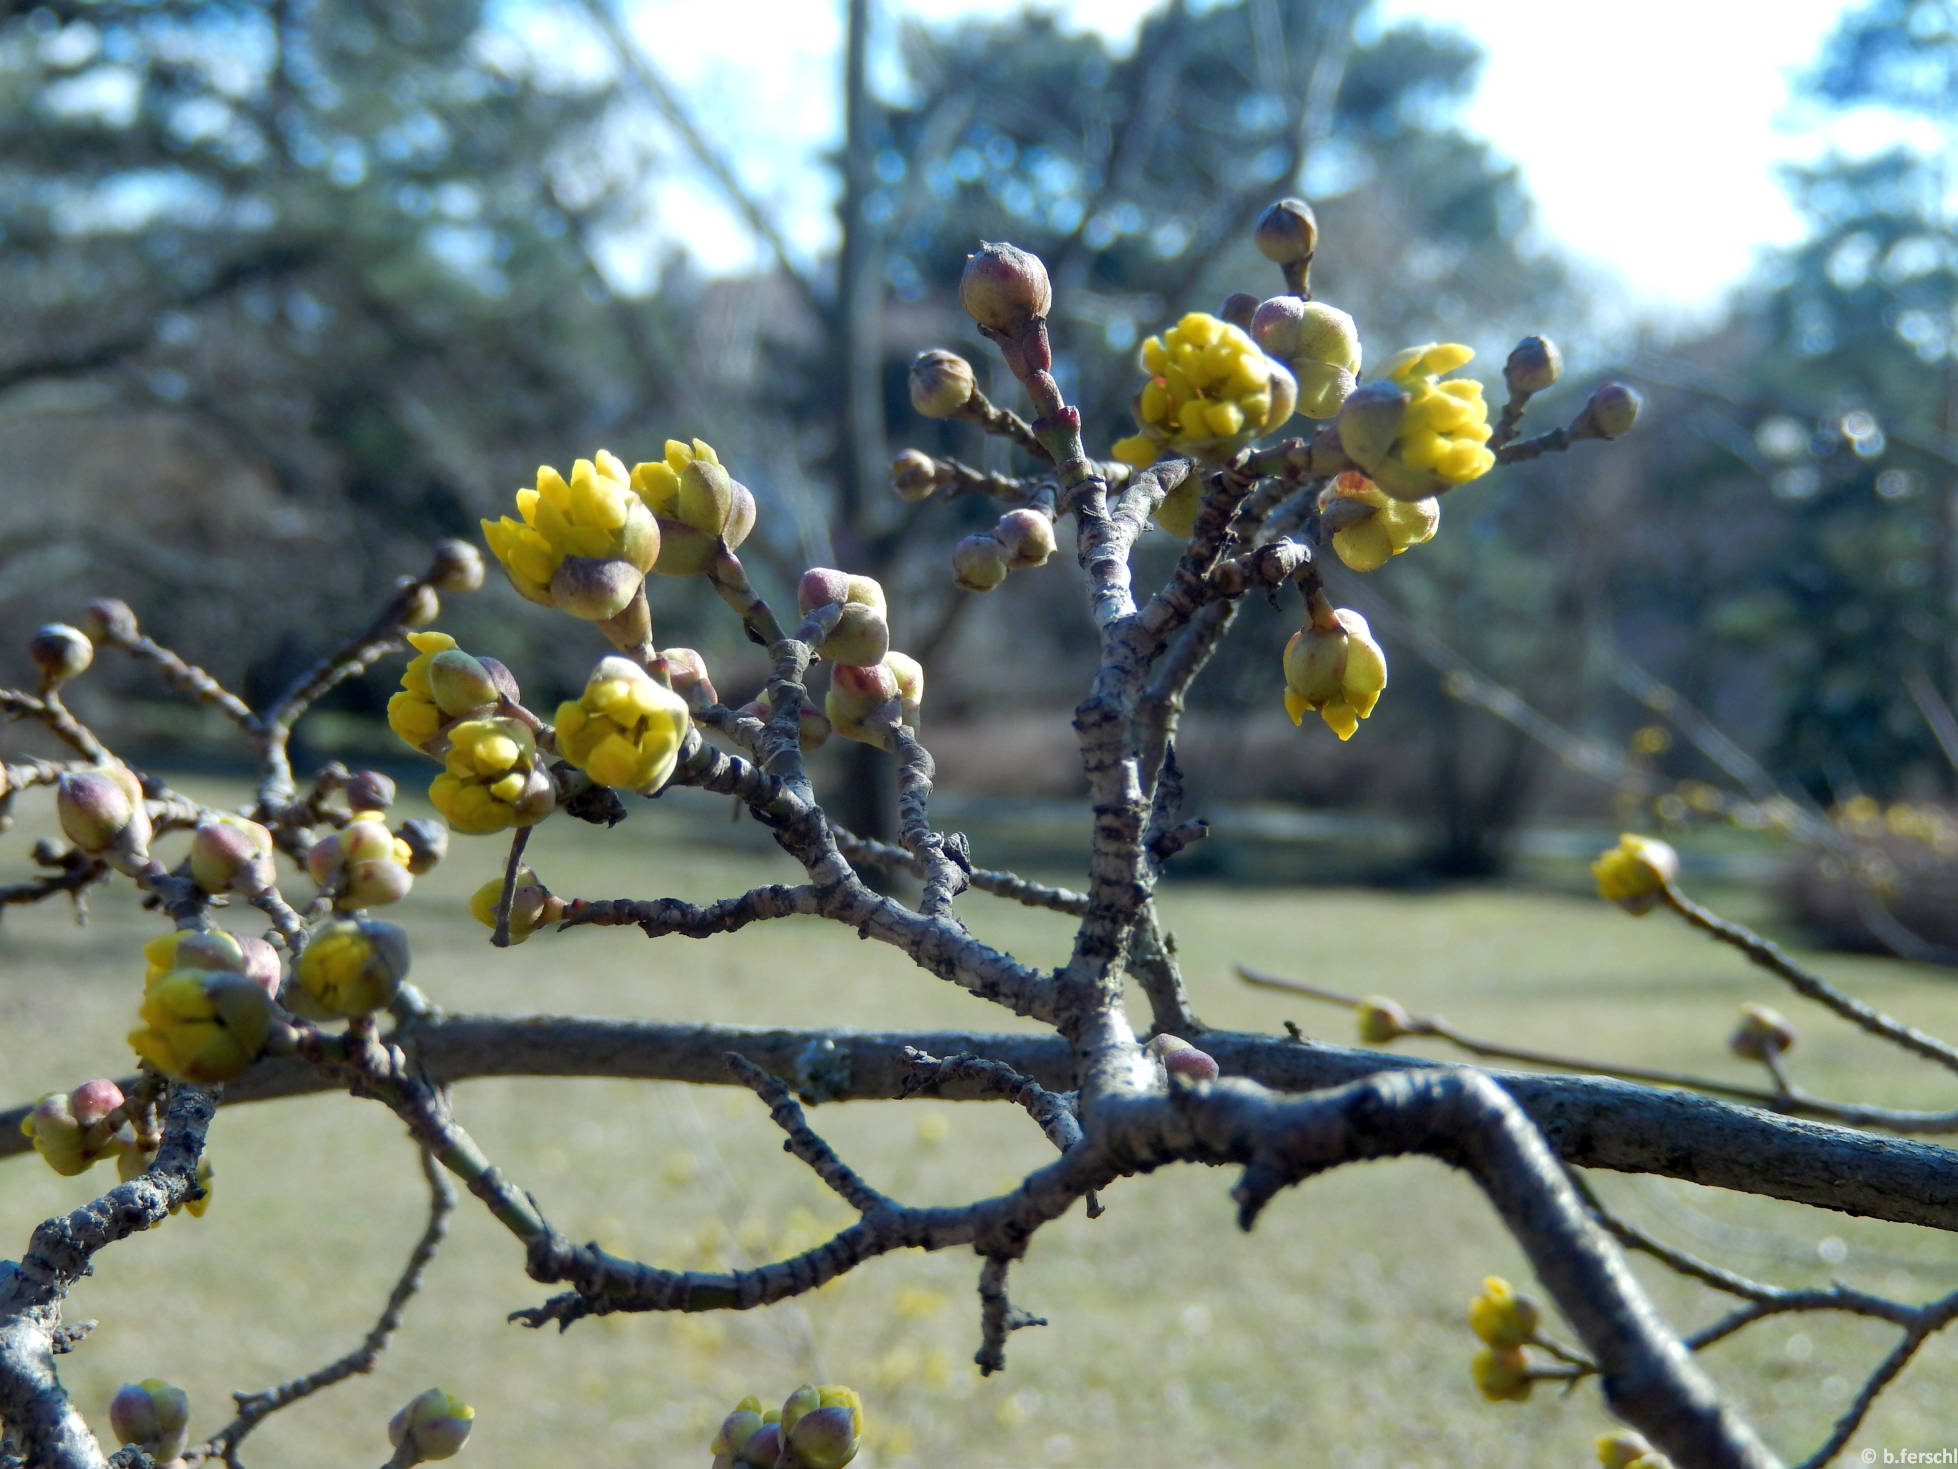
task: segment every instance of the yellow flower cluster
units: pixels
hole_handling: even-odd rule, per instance
[[[685,700],[628,659],[614,656],[600,660],[579,700],[561,703],[556,714],[556,734],[560,753],[601,785],[649,793],[661,787],[671,776],[691,722]]]
[[[1540,1320],[1540,1310],[1532,1299],[1518,1293],[1504,1278],[1492,1276],[1484,1279],[1482,1292],[1471,1301],[1467,1317],[1472,1330],[1487,1345],[1497,1348],[1520,1348],[1535,1338]]]
[[[1665,842],[1628,833],[1621,835],[1618,845],[1602,853],[1592,864],[1592,872],[1600,898],[1616,903],[1635,916],[1644,914],[1656,906],[1663,891],[1678,877],[1679,864],[1676,852]]]
[[[548,891],[529,866],[518,868],[508,920],[508,935],[512,946],[523,943],[538,928],[560,921],[568,904]],[[496,910],[501,897],[503,878],[497,877],[482,885],[471,897],[470,910],[473,917],[485,927],[493,930],[496,925]]]
[[[459,648],[453,637],[440,631],[408,632],[407,641],[418,651],[401,672],[401,691],[391,697],[386,711],[390,730],[419,750],[438,734],[442,724],[497,704],[500,690],[487,665]]]
[[[30,1139],[37,1152],[60,1176],[77,1176],[101,1159],[119,1151],[133,1136],[126,1127],[110,1126],[111,1119],[126,1101],[119,1087],[109,1079],[96,1079],[67,1092],[46,1093],[20,1124],[20,1133]]]
[[[332,890],[336,908],[350,910],[393,903],[406,896],[414,881],[408,867],[413,858],[409,843],[392,833],[381,814],[376,812],[359,815],[344,827],[316,842],[305,857],[308,870],[323,891]]]
[[[1343,742],[1371,712],[1387,682],[1386,660],[1361,614],[1350,609],[1336,609],[1331,627],[1320,627],[1311,622],[1290,638],[1283,654],[1286,711],[1295,725],[1301,724],[1304,713],[1316,710]]]
[[[1142,361],[1151,378],[1135,401],[1134,410],[1141,432],[1112,446],[1116,459],[1144,468],[1166,452],[1219,460],[1286,421],[1297,406],[1297,385],[1287,367],[1270,357],[1241,329],[1205,313],[1191,312],[1161,336],[1150,336],[1143,344]]]
[[[697,438],[689,444],[675,439],[666,441],[663,460],[634,465],[629,484],[656,517],[660,534],[659,554],[651,570],[664,575],[683,576],[701,573],[712,563],[723,541],[730,550],[740,545],[752,530],[757,513],[752,493],[731,478],[711,446]]]
[[[1440,506],[1433,496],[1409,502],[1389,496],[1364,475],[1347,470],[1320,497],[1321,515],[1340,522],[1331,539],[1338,558],[1354,572],[1374,571],[1393,556],[1431,539],[1439,526]]]
[[[550,813],[556,800],[550,778],[538,763],[535,741],[529,729],[520,721],[503,715],[464,720],[449,731],[450,748],[445,759],[445,772],[434,779],[429,790],[431,802],[454,830],[467,834],[483,834],[536,823]]]
[[[1468,379],[1438,380],[1473,357],[1472,348],[1456,343],[1429,344],[1401,351],[1382,365],[1379,376],[1350,395],[1337,420],[1343,449],[1388,494],[1401,500],[1420,500],[1477,478],[1494,465],[1494,454],[1485,446],[1492,433],[1480,384]]]
[[[535,488],[515,492],[521,521],[507,516],[481,523],[485,539],[521,596],[595,621],[610,618],[626,608],[659,555],[661,533],[652,513],[631,487],[629,473],[618,458],[601,449],[594,460],[577,460],[569,480],[547,465],[538,469]]]

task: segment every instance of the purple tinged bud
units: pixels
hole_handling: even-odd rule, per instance
[[[804,1414],[787,1434],[798,1460],[810,1469],[841,1469],[855,1457],[859,1441],[857,1414],[848,1406],[817,1407]]]
[[[797,590],[797,603],[799,612],[806,614],[826,605],[845,602],[848,598],[849,577],[839,570],[828,568],[812,568],[801,577]]]
[[[1152,1039],[1147,1048],[1148,1053],[1160,1062],[1171,1079],[1181,1079],[1187,1082],[1201,1082],[1213,1080],[1220,1074],[1218,1064],[1212,1056],[1179,1037],[1162,1033]]]
[[[132,642],[140,636],[137,618],[126,603],[118,599],[97,599],[89,604],[83,620],[86,633],[97,642],[123,643]]]
[[[737,1459],[738,1463],[760,1469],[764,1466],[774,1466],[779,1461],[783,1442],[781,1425],[777,1423],[765,1423],[747,1441]]]
[[[349,778],[344,787],[350,809],[356,812],[368,811],[385,812],[396,798],[397,789],[394,780],[383,772],[368,770],[356,773]]]
[[[560,564],[547,589],[554,607],[586,620],[602,621],[615,617],[629,605],[644,584],[644,573],[624,559],[567,556]]]
[[[882,610],[859,602],[846,602],[834,627],[817,649],[820,655],[840,665],[869,666],[879,663],[889,650],[889,626]]]
[[[95,857],[115,851],[131,853],[145,850],[152,830],[139,782],[125,767],[118,765],[93,770],[65,773],[57,779],[56,808],[64,834],[84,853]]]
[[[1522,338],[1511,352],[1504,366],[1505,384],[1512,398],[1523,398],[1545,391],[1561,377],[1563,366],[1561,353],[1553,341],[1537,334]]]
[[[661,651],[659,656],[666,661],[671,686],[695,711],[720,702],[703,655],[693,648],[675,647]]]
[[[101,1122],[123,1105],[125,1098],[117,1083],[108,1078],[98,1078],[82,1084],[74,1089],[69,1099],[74,1119],[84,1127],[91,1127]]]
[[[93,644],[80,630],[63,623],[50,623],[39,628],[29,641],[28,648],[30,657],[46,684],[51,686],[78,675],[89,667],[93,658]]]
[[[464,593],[479,589],[483,584],[485,573],[482,555],[473,544],[459,539],[449,538],[437,542],[429,578],[441,592]]]
[[[1298,198],[1285,198],[1273,203],[1262,212],[1254,229],[1254,242],[1258,250],[1268,259],[1281,266],[1309,261],[1316,248],[1316,218],[1309,204]]]
[[[954,546],[952,558],[955,584],[965,590],[984,592],[998,586],[1006,577],[1009,567],[1008,555],[1000,541],[993,534],[975,534],[962,539]]]
[[[388,1426],[389,1440],[397,1449],[407,1446],[416,1457],[412,1462],[449,1459],[463,1448],[473,1422],[474,1410],[440,1388],[430,1388],[419,1394],[393,1416]]]
[[[192,833],[189,853],[192,877],[205,892],[216,894],[235,892],[250,894],[262,892],[276,877],[271,858],[273,846],[270,832],[259,824],[241,817],[226,816],[201,820]]]
[[[501,698],[513,704],[521,703],[521,692],[517,681],[506,665],[496,658],[488,656],[478,656],[477,661],[489,674]]]
[[[968,256],[960,285],[960,303],[978,325],[1010,337],[1047,316],[1051,308],[1051,287],[1045,266],[1038,257],[1011,244],[982,242],[980,249]]]

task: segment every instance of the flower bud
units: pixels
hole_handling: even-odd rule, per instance
[[[862,1430],[862,1413],[859,1395],[849,1387],[834,1385],[815,1386],[803,1385],[784,1402],[779,1426],[786,1446],[806,1469],[843,1469],[857,1454]]]
[[[1397,1001],[1386,997],[1372,996],[1363,1000],[1355,1007],[1359,1037],[1364,1045],[1383,1045],[1411,1032],[1411,1016]]]
[[[913,448],[900,454],[893,460],[891,471],[892,488],[900,499],[913,503],[929,498],[937,487],[935,463],[931,456]]]
[[[1431,539],[1439,525],[1440,505],[1434,496],[1408,502],[1388,495],[1358,471],[1344,471],[1320,497],[1321,525],[1332,532],[1333,547],[1340,560],[1353,571],[1366,572],[1377,569],[1393,556]]]
[[[1319,301],[1307,302],[1295,296],[1278,296],[1259,304],[1251,326],[1251,335],[1268,354],[1283,361],[1296,379],[1298,411],[1310,418],[1325,419],[1335,415],[1355,388],[1363,354],[1355,323],[1348,313]]]
[[[1309,261],[1316,248],[1316,219],[1309,204],[1298,198],[1285,198],[1270,205],[1262,212],[1254,227],[1254,242],[1258,250],[1269,260],[1281,266]]]
[[[115,1133],[102,1125],[125,1101],[120,1088],[110,1079],[95,1079],[67,1093],[54,1092],[43,1096],[20,1125],[20,1131],[33,1142],[34,1148],[57,1174],[76,1177],[98,1160],[117,1151],[121,1144]]]
[[[976,387],[973,367],[964,357],[949,351],[934,349],[919,353],[909,371],[909,389],[912,406],[922,416],[935,419],[950,417],[968,404]]]
[[[550,892],[528,866],[518,868],[517,880],[513,888],[508,920],[508,934],[512,946],[523,943],[536,929],[562,921],[567,905]],[[496,925],[496,910],[501,897],[503,879],[499,876],[482,885],[470,898],[470,910],[473,917],[484,926],[493,930]]]
[[[758,1398],[749,1395],[724,1419],[708,1450],[717,1455],[733,1457],[740,1456],[745,1446],[765,1424]]]
[[[1602,384],[1593,393],[1569,431],[1574,438],[1596,437],[1609,440],[1622,436],[1634,427],[1642,407],[1642,396],[1626,384],[1613,381]]]
[[[830,568],[814,568],[804,574],[798,585],[798,608],[805,615],[828,605],[841,604],[842,614],[816,650],[819,655],[839,664],[867,666],[880,662],[890,645],[885,598],[880,584],[871,577],[849,575]]]
[[[273,844],[270,832],[257,822],[229,814],[201,819],[191,835],[189,858],[193,878],[206,893],[217,894],[236,892],[248,895],[261,893],[277,879],[272,860]]]
[[[661,684],[630,659],[610,655],[595,666],[580,700],[560,703],[555,719],[559,752],[600,785],[649,793],[663,787],[672,774],[692,723],[687,704],[673,689]]]
[[[93,644],[80,630],[63,623],[50,623],[40,627],[29,641],[28,649],[31,660],[47,685],[51,686],[78,675],[89,667],[93,658]]]
[[[189,970],[230,973],[244,976],[275,999],[281,985],[280,957],[268,942],[255,936],[238,936],[222,930],[177,930],[149,940],[142,948],[146,960],[145,989],[175,971]]]
[[[1154,1036],[1146,1048],[1147,1053],[1159,1062],[1169,1078],[1193,1082],[1215,1080],[1219,1073],[1218,1064],[1212,1056],[1179,1037],[1165,1033]]]
[[[412,876],[407,865],[412,854],[406,843],[395,836],[377,813],[354,818],[344,827],[318,840],[306,855],[306,866],[323,891],[333,893],[335,908],[350,910],[393,903],[406,896],[412,885]]]
[[[1056,549],[1053,522],[1048,516],[1033,508],[1021,508],[1006,513],[1000,517],[991,534],[1003,550],[1009,567],[1036,567],[1044,564]]]
[[[138,854],[146,849],[151,835],[151,824],[139,782],[127,768],[118,764],[90,770],[63,773],[56,782],[56,808],[63,832],[85,855]]]
[[[388,1425],[389,1441],[398,1449],[405,1447],[415,1456],[412,1463],[452,1458],[460,1451],[469,1434],[475,1414],[473,1408],[439,1388],[430,1388],[419,1394],[393,1416]]]
[[[837,665],[832,674],[831,687],[825,699],[825,713],[836,736],[884,748],[889,738],[888,724],[872,723],[890,705],[896,705],[889,712],[902,716],[896,674],[885,662],[869,666]]]
[[[831,724],[823,712],[805,699],[799,708],[798,731],[798,746],[803,753],[809,753],[821,747],[832,733]],[[757,698],[742,706],[740,711],[766,722],[772,717],[772,702],[765,689]],[[887,660],[903,655],[894,653],[887,656]]]
[[[1221,319],[1247,332],[1251,330],[1253,318],[1260,303],[1258,297],[1246,292],[1235,292],[1226,297],[1217,314]]]
[[[1345,400],[1338,414],[1337,426],[1342,446],[1349,456],[1362,465],[1384,459],[1390,452],[1411,401],[1410,393],[1391,379],[1375,379],[1355,389]]]
[[[1552,340],[1532,334],[1520,340],[1505,362],[1504,371],[1505,384],[1511,398],[1523,398],[1545,391],[1561,377],[1563,366],[1561,352]]]
[[[383,772],[368,770],[354,773],[346,782],[344,788],[350,809],[355,812],[385,812],[395,800],[397,790],[395,781]]]
[[[924,684],[924,672],[920,663],[915,658],[894,649],[884,658],[884,665],[892,674],[900,701],[902,722],[916,727],[921,709]]]
[[[1746,1060],[1762,1061],[1778,1056],[1792,1047],[1798,1036],[1789,1021],[1772,1008],[1758,1004],[1747,1004],[1741,1008],[1739,1021],[1727,1044],[1733,1054]]]
[[[1535,1337],[1540,1321],[1540,1309],[1530,1297],[1520,1294],[1503,1278],[1492,1276],[1484,1279],[1482,1293],[1471,1301],[1468,1311],[1469,1324],[1476,1335],[1488,1345],[1497,1349],[1520,1348]]]
[[[1643,1436],[1631,1430],[1620,1429],[1599,1436],[1594,1442],[1598,1461],[1603,1469],[1628,1469],[1637,1461],[1653,1454],[1652,1444]]]
[[[136,616],[126,603],[118,599],[106,598],[90,602],[84,614],[84,630],[95,642],[126,643],[135,641],[140,635]]]
[[[960,304],[980,327],[1012,336],[1033,322],[1046,318],[1051,308],[1051,287],[1045,266],[1038,257],[1011,244],[982,242],[980,249],[967,257],[960,285]]]
[[[429,696],[443,715],[452,718],[462,717],[497,704],[500,691],[488,669],[476,658],[459,648],[449,648],[435,652],[425,667]]]
[[[399,622],[406,627],[425,627],[440,617],[441,607],[438,593],[428,585],[416,586],[408,597],[399,614]]]
[[[658,656],[666,661],[671,688],[686,701],[690,710],[699,711],[720,701],[702,654],[693,648],[676,647],[662,650]]]
[[[448,828],[439,822],[423,818],[416,818],[403,822],[396,835],[408,848],[409,856],[405,865],[412,875],[421,876],[434,869],[446,855],[448,843]]]
[[[965,590],[979,592],[991,590],[1004,580],[1009,570],[1008,552],[993,534],[974,534],[963,538],[954,546],[952,560],[955,584]]]
[[[1533,1386],[1527,1355],[1522,1348],[1483,1347],[1473,1358],[1471,1366],[1473,1380],[1487,1401],[1527,1401]]]
[[[559,564],[547,586],[551,605],[578,617],[597,622],[611,618],[625,609],[643,585],[644,573],[625,559],[568,555]]]
[[[1621,835],[1618,845],[1600,855],[1592,864],[1592,872],[1600,898],[1617,903],[1634,916],[1643,915],[1656,906],[1665,889],[1678,877],[1679,865],[1677,853],[1665,842],[1627,833]]]
[[[436,542],[430,580],[442,592],[465,593],[480,589],[486,576],[481,554],[473,544],[457,538],[446,538]]]
[[[1286,711],[1297,725],[1306,711],[1316,710],[1343,742],[1371,712],[1387,682],[1386,662],[1362,615],[1350,609],[1336,609],[1332,626],[1322,628],[1310,622],[1289,640],[1283,654]]]
[[[828,568],[812,568],[804,573],[798,582],[797,595],[798,611],[805,615],[826,605],[845,602],[848,598],[849,577],[839,570]]]
[[[392,1000],[409,970],[410,958],[406,936],[397,926],[372,920],[341,918],[327,921],[314,931],[294,970],[301,990],[324,1017],[353,1018],[383,1007]]]
[[[263,987],[245,975],[217,970],[177,969],[147,983],[139,1014],[146,1028],[130,1033],[128,1041],[141,1058],[171,1078],[203,1085],[227,1082],[244,1073],[262,1050],[273,1020],[272,1000]]]
[[[125,1385],[113,1396],[109,1408],[110,1425],[120,1444],[138,1447],[155,1459],[163,1462],[177,1458],[188,1445],[189,1410],[187,1393],[157,1377]]]

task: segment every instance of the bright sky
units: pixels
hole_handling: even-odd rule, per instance
[[[1795,242],[1803,228],[1775,178],[1777,163],[1815,155],[1822,143],[1790,104],[1790,78],[1810,61],[1844,7],[1843,0],[1775,0],[1771,10],[1754,0],[1642,0],[1641,5],[1576,6],[1565,0],[1382,0],[1373,23],[1416,20],[1463,29],[1489,52],[1479,92],[1468,105],[1465,122],[1521,166],[1547,236],[1601,266],[1605,288],[1622,293],[1619,309],[1707,317],[1764,246]],[[740,156],[744,175],[763,196],[810,222],[800,237],[826,236],[830,179],[819,157],[840,129],[841,0],[749,0],[736,27],[726,11],[691,0],[627,0],[634,26],[713,131]],[[671,200],[663,213],[683,208],[695,249],[715,268],[738,269],[760,263],[755,244],[703,186]],[[1128,43],[1144,7],[1135,0],[1059,0],[1064,18]],[[1001,0],[886,0],[876,9],[887,38],[897,11],[936,19],[1001,11]],[[1895,130],[1864,121],[1851,142],[1868,146]]]

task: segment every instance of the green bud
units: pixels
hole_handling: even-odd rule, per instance
[[[63,773],[56,783],[56,809],[62,829],[75,846],[92,857],[111,853],[132,854],[146,850],[152,829],[140,784],[127,768],[118,764],[87,771]]]
[[[734,481],[725,469],[714,461],[697,458],[689,461],[680,471],[677,504],[680,520],[706,536],[718,539],[727,525],[734,504]]]
[[[883,610],[856,602],[846,602],[835,626],[817,649],[820,655],[840,665],[868,666],[879,663],[889,650],[889,627]]]
[[[389,1440],[398,1450],[405,1446],[415,1456],[413,1462],[443,1460],[456,1456],[469,1435],[475,1413],[473,1408],[439,1388],[430,1388],[419,1394],[393,1416],[388,1425]]]
[[[1000,541],[993,534],[975,534],[961,539],[953,549],[954,584],[966,590],[984,592],[998,586],[1005,578],[1009,569],[1008,554]]]
[[[1002,515],[991,533],[1002,549],[1009,567],[1036,567],[1044,564],[1056,550],[1053,522],[1047,515],[1030,508],[1021,508]]]
[[[929,498],[937,488],[936,467],[932,457],[914,448],[899,454],[892,462],[891,475],[893,490],[900,499],[913,503]]]
[[[259,824],[240,817],[223,816],[201,820],[192,833],[189,856],[193,878],[206,893],[260,893],[276,879],[271,859],[273,846],[270,832]]]
[[[500,691],[489,670],[476,658],[460,648],[448,648],[433,654],[426,670],[430,697],[443,714],[451,718],[461,718],[497,704]]]
[[[1349,457],[1365,469],[1377,465],[1387,457],[1404,421],[1411,396],[1391,380],[1377,379],[1357,388],[1348,396],[1339,411],[1337,424],[1341,445]]]

